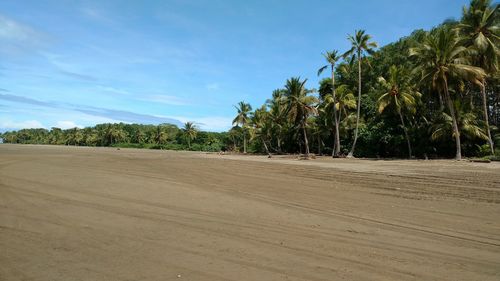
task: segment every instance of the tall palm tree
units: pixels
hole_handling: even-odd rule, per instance
[[[490,0],[473,0],[469,8],[464,7],[463,12],[462,20],[458,27],[463,40],[463,44],[472,50],[473,65],[483,68],[486,71],[491,74],[495,73],[498,69],[498,55],[499,51],[497,47],[500,41],[500,26],[498,18],[498,4],[492,5]],[[486,91],[486,78],[480,86],[482,98],[484,119],[490,147],[492,155],[494,153],[494,145],[490,130],[489,124],[488,109]]]
[[[253,126],[252,135],[251,133],[252,138],[260,138],[267,154],[269,158],[271,158],[271,154],[267,145],[266,142],[269,138],[271,134],[271,130],[269,113],[265,104],[260,108],[255,110],[252,114],[251,118],[251,122]]]
[[[300,77],[294,77],[287,80],[285,87],[284,95],[287,105],[287,114],[292,123],[296,126],[297,129],[302,129],[303,133],[305,148],[305,153],[308,158],[309,154],[310,154],[306,128],[307,124],[307,118],[311,115],[316,114],[317,110],[315,106],[318,102],[318,100],[315,96],[308,95],[314,91],[307,89],[305,87],[306,79],[301,82]]]
[[[333,100],[332,103],[336,104],[335,81],[335,64],[339,61],[340,57],[337,50],[328,51],[323,55],[329,64],[322,67],[318,70],[318,76],[325,70],[329,67],[331,68],[332,93],[331,96]],[[337,113],[336,106],[333,106],[333,113],[335,125],[335,137],[334,135],[335,141],[334,148],[332,157],[338,156],[340,149],[339,123]]]
[[[335,108],[337,112],[338,117],[337,119],[339,131],[339,135],[341,134],[342,124],[344,124],[343,120],[347,118],[351,114],[349,111],[352,109],[356,109],[356,98],[347,85],[343,84],[336,88],[335,93],[336,98],[334,103],[333,94],[328,94],[324,97],[323,102],[323,106],[327,109]],[[338,156],[340,153],[340,147],[334,149],[339,151]]]
[[[353,157],[354,152],[358,136],[361,103],[362,83],[361,71],[362,65],[362,61],[366,54],[372,55],[374,52],[374,48],[378,47],[376,42],[371,42],[371,37],[369,34],[365,34],[365,30],[356,30],[354,36],[348,34],[348,39],[351,43],[352,47],[342,56],[345,58],[350,56],[352,60],[357,59],[358,63],[358,94],[357,117],[354,140],[352,147],[347,157]]]
[[[241,125],[243,133],[244,145],[244,152],[246,155],[247,151],[247,124],[249,123],[250,119],[249,120],[249,115],[252,110],[252,108],[250,104],[243,101],[242,101],[237,104],[239,105],[234,107],[237,109],[237,115],[234,119],[232,123],[237,125]]]
[[[389,79],[387,80],[383,77],[379,77],[378,80],[385,92],[378,98],[378,110],[381,114],[387,107],[392,106],[396,111],[400,119],[401,124],[403,128],[408,148],[409,158],[412,158],[412,153],[411,144],[407,129],[404,120],[402,111],[413,113],[415,113],[416,99],[422,95],[419,92],[415,90],[409,81],[409,77],[403,69],[392,65],[389,70]]]
[[[442,28],[435,33],[426,36],[423,43],[420,43],[417,47],[410,49],[410,55],[416,58],[418,63],[415,70],[421,74],[421,82],[430,83],[435,90],[442,95],[448,107],[451,116],[456,146],[456,154],[455,159],[461,160],[461,151],[460,134],[453,102],[450,95],[449,82],[453,78],[466,80],[480,85],[486,74],[483,69],[471,65],[465,60],[464,56],[466,55],[467,49],[460,44],[457,34],[448,29]]]
[[[272,129],[275,134],[276,139],[277,143],[277,147],[278,153],[282,153],[282,146],[281,148],[283,133],[283,129],[285,125],[286,119],[286,103],[284,97],[284,89],[275,89],[272,94],[272,99],[267,100],[267,104],[269,108],[268,116],[272,123]]]
[[[191,149],[191,141],[195,139],[197,139],[196,138],[198,131],[198,130],[195,124],[191,122],[186,122],[184,125],[183,131],[184,135],[185,136],[188,143],[188,148]]]

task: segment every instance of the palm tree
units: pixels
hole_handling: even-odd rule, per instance
[[[373,49],[377,47],[377,42],[370,42],[371,36],[367,34],[366,35],[364,30],[356,30],[354,36],[350,35],[349,34],[348,39],[351,43],[352,47],[342,56],[345,58],[351,55],[351,59],[357,59],[358,63],[358,94],[357,117],[354,140],[352,147],[347,157],[353,157],[354,152],[358,136],[361,102],[362,82],[361,71],[362,61],[365,56],[365,52],[371,55],[375,52]]]
[[[335,108],[337,112],[338,116],[337,123],[338,121],[339,135],[342,133],[341,130],[344,124],[343,120],[347,118],[351,114],[348,110],[356,109],[356,98],[347,85],[343,84],[336,88],[335,92],[336,98],[334,103],[333,94],[328,94],[324,97],[323,101],[323,105],[326,109]],[[339,151],[338,156],[340,153],[340,147],[334,149]]]
[[[153,138],[154,138],[154,142],[159,145],[162,144],[163,144],[167,141],[168,137],[168,135],[166,131],[164,130],[164,126],[160,125],[158,125],[155,130]],[[137,138],[138,141],[141,136],[138,132]]]
[[[254,127],[251,134],[252,138],[260,138],[264,146],[266,152],[271,159],[271,154],[267,145],[266,142],[271,134],[270,132],[271,130],[269,114],[267,110],[266,105],[264,105],[260,108],[255,110],[252,114],[251,118],[251,122]]]
[[[331,70],[332,94],[331,95],[333,104],[336,104],[335,81],[335,65],[341,57],[338,54],[338,50],[334,50],[330,52],[328,50],[324,56],[328,63],[329,64],[322,67],[318,70],[318,76],[325,70],[330,66]],[[335,125],[335,134],[334,149],[332,155],[335,157],[339,155],[340,149],[339,123],[339,122],[336,110],[336,106],[333,106],[333,113]]]
[[[305,88],[306,79],[301,82],[300,77],[295,77],[287,80],[285,87],[284,95],[287,105],[287,115],[292,122],[298,129],[302,129],[304,138],[305,150],[306,157],[309,157],[309,147],[306,128],[307,124],[307,119],[309,116],[317,113],[316,105],[318,101],[316,97],[308,95],[314,91]]]
[[[133,133],[132,141],[137,142],[135,143],[141,144],[145,141],[146,137],[145,133],[139,128],[137,128]]]
[[[416,98],[421,96],[420,92],[415,91],[413,86],[410,84],[408,75],[403,69],[392,65],[389,70],[389,81],[382,77],[377,78],[385,93],[380,96],[378,100],[378,110],[381,114],[387,107],[392,106],[397,112],[401,122],[407,142],[408,148],[409,158],[412,158],[412,152],[410,139],[405,124],[402,112],[404,110],[415,114]]]
[[[52,127],[50,133],[49,140],[49,144],[60,144],[62,139],[63,133],[61,129],[56,127]]]
[[[234,119],[232,123],[237,125],[241,125],[243,133],[244,145],[244,152],[246,155],[247,151],[247,144],[246,140],[247,132],[247,125],[249,122],[249,115],[252,110],[252,108],[250,104],[246,103],[242,101],[237,104],[239,105],[234,107],[237,109],[237,115]]]
[[[269,108],[268,116],[272,123],[272,129],[276,138],[277,145],[277,149],[278,153],[282,153],[282,146],[281,148],[283,133],[283,127],[285,126],[286,118],[286,102],[284,98],[284,90],[280,89],[275,89],[272,94],[272,99],[267,100],[267,104]]]
[[[483,129],[476,115],[471,112],[460,114],[457,122],[461,132],[467,137],[471,139],[478,138],[476,139],[487,140],[488,137],[486,133]],[[443,112],[433,120],[433,124],[430,128],[431,132],[431,140],[445,139],[454,134],[453,129],[451,116]]]
[[[89,146],[93,146],[97,145],[99,140],[99,136],[98,131],[94,129],[90,129],[87,133],[85,137],[85,145]]]
[[[231,141],[233,146],[231,150],[234,151],[236,151],[236,149],[240,140],[241,135],[241,127],[237,126],[233,126],[228,132],[228,137]]]
[[[118,125],[114,124],[104,124],[103,130],[99,132],[101,135],[101,139],[102,143],[106,146],[109,146],[115,143],[117,143],[124,140],[127,136],[126,132],[120,127]]]
[[[68,145],[72,145],[76,146],[79,145],[83,142],[84,136],[81,129],[80,129],[76,127],[74,128],[70,129],[69,128],[66,142]]]
[[[464,45],[472,49],[473,64],[484,69],[490,73],[495,73],[498,69],[498,46],[500,37],[499,30],[500,28],[498,18],[498,4],[491,6],[491,0],[473,0],[469,8],[464,7],[462,19],[461,23],[458,25],[458,29],[461,33]],[[480,86],[483,106],[483,111],[486,129],[488,136],[488,140],[492,154],[494,154],[494,144],[491,135],[489,124],[488,109],[486,93],[486,78]]]
[[[336,91],[337,99],[336,107],[338,111],[339,115],[339,122],[342,122],[342,116],[343,114],[345,119],[349,114],[349,110],[354,109],[356,109],[357,105],[356,103],[356,99],[354,95],[347,85],[344,84],[337,87]]]
[[[322,155],[322,145],[324,145],[322,138],[324,134],[324,133],[329,131],[327,119],[325,115],[326,115],[325,108],[321,106],[321,103],[319,107],[318,105],[318,114],[319,115],[308,118],[307,123],[312,129],[312,134],[315,139],[317,143],[317,153],[318,155]],[[333,151],[335,151],[335,147],[334,146]]]
[[[483,69],[469,65],[464,56],[467,50],[466,48],[460,45],[457,34],[448,29],[442,28],[435,33],[426,36],[423,43],[420,43],[417,47],[410,49],[410,55],[416,58],[418,63],[415,70],[421,74],[421,82],[427,82],[443,96],[451,116],[456,146],[456,154],[455,159],[461,160],[461,148],[459,128],[457,124],[457,119],[453,102],[450,95],[449,84],[449,80],[455,78],[466,80],[480,85],[486,74]]]
[[[191,149],[191,141],[195,139],[197,139],[196,138],[198,131],[198,130],[195,124],[191,122],[186,122],[184,125],[183,132],[185,136],[188,143],[188,148]]]

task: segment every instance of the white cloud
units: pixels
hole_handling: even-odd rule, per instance
[[[9,55],[18,54],[31,49],[35,49],[45,44],[48,39],[46,35],[27,25],[25,25],[14,20],[4,16],[0,14],[0,52]]]
[[[83,128],[84,126],[76,124],[75,122],[71,121],[57,121],[55,127],[63,129],[68,129],[77,127],[78,128]]]
[[[38,128],[45,128],[45,126],[40,122],[36,120],[30,120],[22,121],[18,122],[9,120],[4,120],[6,121],[0,121],[0,129],[19,129]]]
[[[174,116],[167,116],[170,118],[174,118],[184,123],[189,122],[194,122],[200,129],[208,131],[219,131],[217,132],[229,130],[232,126],[232,118],[226,117],[217,116],[197,117]]]
[[[218,90],[219,88],[219,84],[217,83],[210,83],[206,85],[206,88],[209,90]]]
[[[189,102],[181,98],[175,96],[167,95],[151,95],[141,99],[143,100],[152,102],[156,102],[171,105],[187,105],[190,103]]]
[[[99,86],[101,85],[97,86],[100,90],[111,93],[115,94],[124,95],[130,95],[130,93],[124,90],[119,89],[117,88],[106,86]]]
[[[17,22],[4,16],[0,15],[0,38],[2,39],[20,41],[29,41],[39,36],[38,32],[30,27]]]

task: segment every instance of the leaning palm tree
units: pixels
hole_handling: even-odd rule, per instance
[[[469,8],[464,7],[462,20],[458,27],[459,32],[462,36],[463,44],[471,49],[472,56],[474,65],[482,68],[493,75],[498,69],[498,54],[499,52],[498,45],[500,41],[500,25],[498,19],[499,4],[491,5],[491,0],[473,0]],[[494,153],[494,145],[489,126],[488,109],[486,91],[486,78],[480,86],[482,98],[484,119],[490,147],[492,155]]]
[[[392,65],[389,70],[389,77],[387,81],[383,76],[378,78],[379,83],[382,87],[385,93],[382,94],[378,99],[378,110],[381,114],[386,108],[391,107],[396,111],[400,119],[404,132],[408,148],[409,158],[412,158],[412,153],[411,144],[407,129],[404,120],[402,111],[413,113],[415,113],[416,101],[422,95],[410,84],[408,74],[401,68]]]
[[[358,136],[359,123],[360,115],[361,99],[362,87],[362,80],[361,73],[362,61],[366,53],[370,55],[374,54],[374,50],[377,46],[377,42],[370,42],[371,36],[367,34],[366,35],[364,30],[356,30],[354,36],[350,35],[348,36],[348,40],[350,41],[352,46],[351,49],[344,53],[343,58],[350,57],[353,59],[357,59],[358,63],[358,95],[357,116],[357,120],[356,124],[354,140],[350,151],[347,157],[353,157],[354,152]]]
[[[241,125],[243,134],[243,138],[244,152],[246,155],[247,151],[247,124],[249,123],[250,119],[249,120],[249,115],[252,109],[251,105],[242,101],[237,104],[239,105],[234,107],[237,109],[237,115],[234,119],[232,123],[237,125]]]
[[[340,57],[337,50],[328,51],[323,55],[328,63],[329,64],[322,67],[318,70],[318,76],[325,70],[329,67],[331,68],[331,78],[332,86],[331,84],[332,92],[331,96],[333,104],[336,104],[335,81],[335,64],[339,61]],[[333,106],[333,114],[335,126],[335,137],[333,155],[331,155],[335,157],[339,155],[340,149],[339,123],[337,113],[336,106]]]
[[[302,129],[304,140],[306,158],[310,154],[306,128],[307,124],[307,120],[309,116],[317,113],[317,110],[315,106],[318,102],[317,98],[308,94],[315,92],[305,88],[306,79],[301,82],[300,77],[295,77],[287,80],[285,87],[284,95],[287,105],[287,114],[290,120],[298,129]]]
[[[480,85],[486,75],[483,69],[471,65],[465,60],[464,56],[468,50],[459,43],[459,39],[456,33],[444,28],[442,28],[435,33],[426,36],[423,43],[420,43],[417,47],[410,49],[410,55],[416,58],[417,64],[415,71],[420,72],[421,78],[421,82],[431,84],[433,88],[444,98],[451,116],[456,147],[456,154],[455,159],[461,160],[461,148],[459,128],[457,124],[457,118],[453,101],[450,95],[449,82],[452,78],[466,80]]]
[[[195,124],[191,122],[186,122],[184,125],[183,132],[186,139],[188,143],[188,148],[191,149],[191,141],[195,139],[197,135],[198,131],[198,130]]]

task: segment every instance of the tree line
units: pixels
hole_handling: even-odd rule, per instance
[[[499,21],[498,4],[492,4],[490,0],[472,0],[469,6],[464,7],[460,21],[448,20],[429,31],[418,30],[394,43],[385,46],[377,50],[378,44],[363,30],[358,30],[347,37],[352,47],[343,53],[336,50],[328,51],[323,54],[326,64],[318,69],[318,76],[329,70],[329,77],[322,79],[317,90],[305,87],[307,80],[296,77],[289,78],[283,87],[275,90],[265,104],[253,110],[251,105],[242,101],[236,106],[237,113],[230,133],[240,135],[243,140],[242,151],[273,153],[302,153],[309,155],[312,149],[318,154],[330,153],[335,157],[451,157],[495,155],[495,146],[500,142],[499,124],[500,118],[499,75],[498,71]]]
[[[121,123],[115,124],[99,124],[93,127],[82,128],[73,128],[64,130],[54,127],[49,130],[40,128],[36,129],[24,129],[10,132],[6,132],[0,135],[4,143],[35,144],[72,145],[79,146],[107,146],[160,149],[183,150],[214,151],[224,150],[229,141],[230,136],[226,133],[208,132],[200,131],[195,124],[191,122],[186,122],[182,128],[169,124],[152,125],[130,124]]]
[[[498,61],[499,47],[499,5],[487,0],[473,0],[463,10],[460,21],[448,20],[429,31],[417,30],[395,42],[379,48],[373,38],[363,30],[358,30],[347,37],[352,47],[344,52],[333,50],[324,52],[325,66],[319,66],[318,75],[329,74],[319,84],[317,89],[306,87],[307,79],[293,77],[286,80],[284,86],[273,91],[270,98],[261,106],[255,109],[243,100],[236,106],[237,114],[233,121],[233,126],[227,133],[200,132],[192,122],[180,129],[173,125],[102,124],[82,129],[26,129],[2,134],[3,142],[104,146],[116,146],[213,151],[228,150],[246,153],[303,153],[330,154],[335,157],[413,157],[424,158],[478,156],[499,154],[500,136],[500,105]]]

